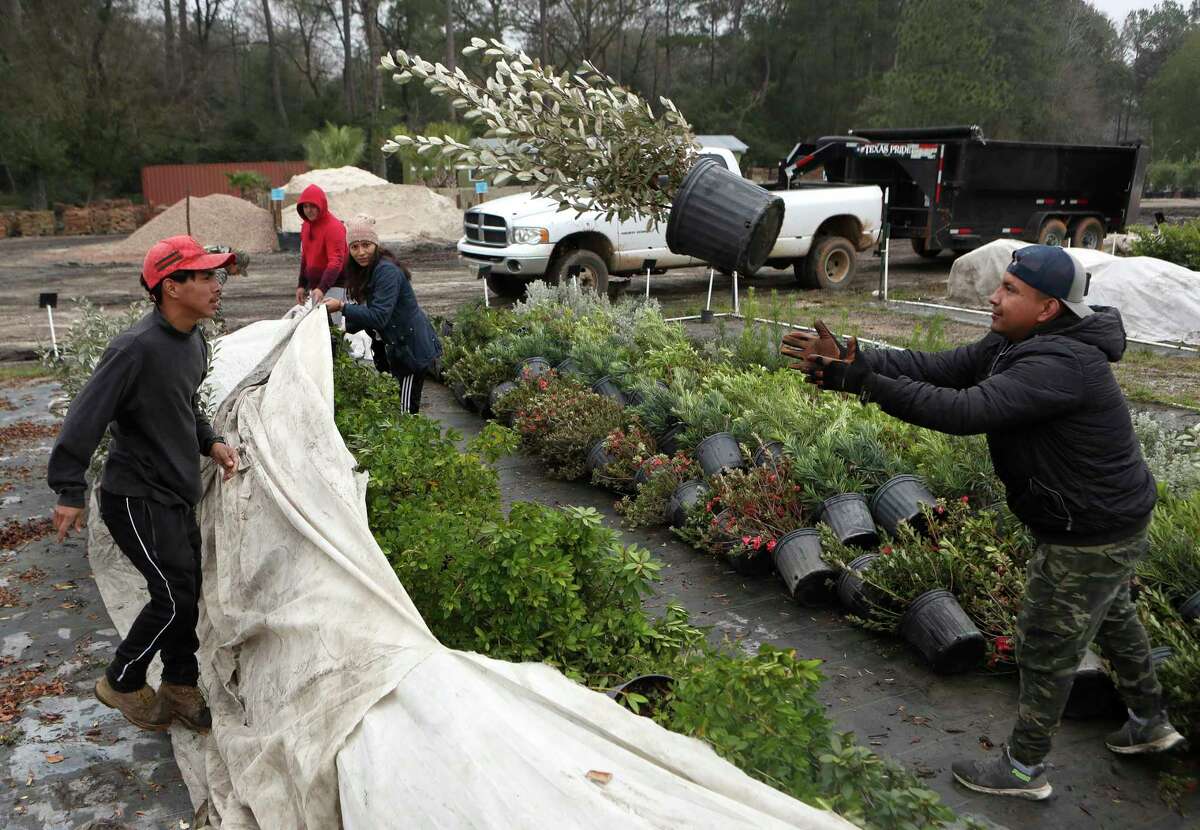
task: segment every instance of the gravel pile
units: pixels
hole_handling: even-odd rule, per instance
[[[191,235],[203,245],[224,245],[251,253],[273,252],[279,248],[271,213],[239,198],[222,194],[191,198],[190,213]],[[126,239],[111,245],[97,245],[78,252],[75,258],[88,263],[127,262],[140,264],[149,248],[161,239],[187,233],[187,213],[186,200],[181,200],[147,223]]]
[[[285,203],[294,201],[309,184],[316,184],[327,194],[360,188],[387,184],[387,181],[363,169],[351,166],[338,168],[318,169],[294,176],[284,187]]]
[[[399,248],[405,248],[428,244],[434,245],[454,243],[462,234],[462,212],[453,201],[423,186],[417,185],[384,184],[370,187],[361,187],[331,194],[328,201],[331,212],[344,222],[362,212],[376,218],[376,229],[382,241]],[[283,208],[283,230],[290,232],[300,232],[301,221],[295,208]]]

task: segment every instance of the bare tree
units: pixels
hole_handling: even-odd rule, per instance
[[[380,119],[383,106],[383,74],[380,70],[380,60],[382,56],[380,29],[378,21],[378,0],[362,0],[360,11],[363,17],[368,46],[368,66],[370,74],[371,100],[371,109],[368,124],[368,152],[373,170],[380,178],[387,178],[387,161],[381,150],[382,141]]]
[[[271,75],[272,89],[276,110],[281,122],[285,128],[289,125],[288,117],[283,98],[279,69],[279,65],[272,13],[269,0],[262,0],[261,4],[264,18],[264,23],[268,44],[268,57],[269,71]]]
[[[341,32],[343,51],[343,90],[346,112],[351,115],[355,109],[355,90],[353,76],[353,56],[351,42],[352,13],[350,0],[341,0],[342,16]]]

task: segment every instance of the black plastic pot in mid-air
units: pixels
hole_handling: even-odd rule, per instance
[[[963,610],[952,593],[943,589],[934,589],[918,596],[901,619],[900,631],[905,640],[919,651],[936,672],[949,674],[964,672],[981,664],[986,652],[986,641],[982,634]]]
[[[697,445],[695,453],[696,458],[706,476],[711,476],[729,469],[737,469],[745,466],[745,460],[737,440],[731,433],[721,432],[709,436]]]
[[[1124,708],[1110,676],[1106,670],[1102,659],[1089,648],[1075,674],[1071,691],[1064,709],[1064,717],[1072,719],[1084,719],[1113,716],[1119,717]]]
[[[839,540],[845,545],[866,548],[874,547],[878,542],[878,536],[867,501],[860,493],[846,493],[825,499],[822,506],[821,520],[831,528]]]
[[[666,241],[670,251],[691,256],[720,268],[748,275],[755,273],[766,262],[780,232],[785,209],[782,199],[730,170],[714,159],[701,158],[689,170],[673,200],[666,231]]]
[[[890,479],[880,487],[871,498],[869,507],[875,522],[890,535],[895,535],[901,524],[908,523],[920,531],[924,531],[925,520],[922,507],[934,507],[937,502],[919,477],[911,475],[899,475]]]
[[[837,571],[828,565],[822,558],[820,531],[814,528],[801,528],[790,532],[777,540],[773,553],[775,567],[792,598],[803,606],[822,606],[830,604],[835,600],[831,582],[837,577]]]

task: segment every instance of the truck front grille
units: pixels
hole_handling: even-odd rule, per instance
[[[464,232],[468,241],[483,245],[501,247],[508,245],[506,221],[503,217],[473,210],[466,212],[464,219]]]

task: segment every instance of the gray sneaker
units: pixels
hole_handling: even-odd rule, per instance
[[[971,790],[993,795],[1011,796],[1034,800],[1044,800],[1052,794],[1052,786],[1045,780],[1045,764],[1038,764],[1031,775],[1023,773],[1013,764],[1006,746],[998,757],[984,761],[961,761],[951,764],[955,779],[961,784]]]
[[[1184,737],[1174,729],[1168,720],[1165,712],[1161,712],[1143,725],[1139,725],[1131,718],[1118,730],[1107,735],[1106,744],[1111,751],[1121,754],[1145,754],[1167,751],[1185,741]]]

